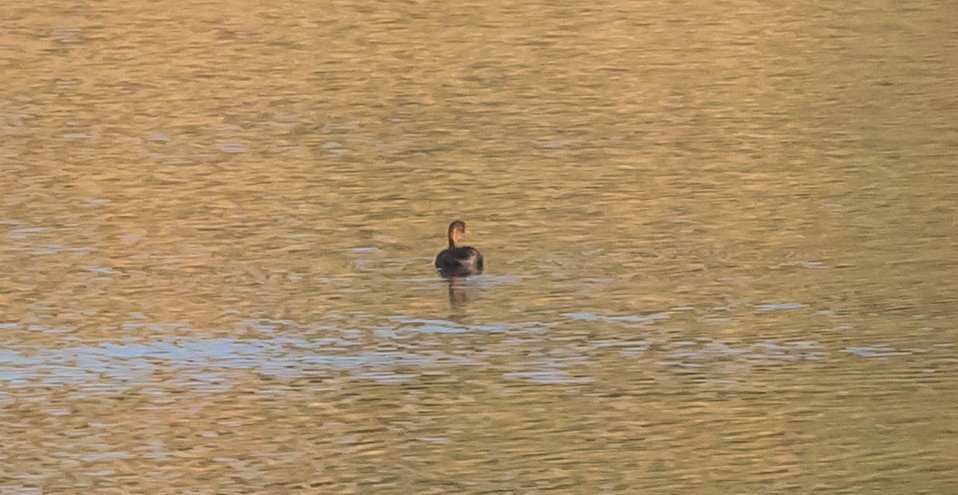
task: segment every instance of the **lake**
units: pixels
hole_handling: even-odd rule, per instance
[[[955,493],[958,487],[958,23],[950,2],[807,4],[747,2],[360,2],[116,2],[13,3],[0,9],[0,398],[0,493],[249,493],[504,494]],[[431,266],[454,219],[467,222],[466,243],[483,251],[486,273],[448,282]]]

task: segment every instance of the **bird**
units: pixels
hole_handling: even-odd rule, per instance
[[[457,246],[466,230],[466,224],[460,220],[454,220],[449,226],[447,231],[448,247],[440,252],[436,257],[434,265],[442,277],[462,277],[481,274],[483,270],[483,255],[476,249],[469,246]]]

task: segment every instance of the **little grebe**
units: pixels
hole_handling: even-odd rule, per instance
[[[467,246],[457,246],[466,230],[465,222],[457,219],[449,225],[447,233],[448,243],[448,248],[440,252],[435,259],[435,267],[443,277],[460,277],[480,274],[483,270],[483,257],[477,249]]]

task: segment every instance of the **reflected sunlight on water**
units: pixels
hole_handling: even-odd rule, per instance
[[[343,1],[321,6],[281,0],[265,5],[122,3],[0,6],[0,64],[6,77],[0,101],[0,376],[0,493],[122,492],[143,493],[741,493],[832,492],[949,493],[958,489],[956,303],[958,90],[957,31],[948,5],[789,5],[685,3],[637,8],[616,4],[398,4]],[[451,219],[463,218],[487,262],[485,275],[450,282],[437,277],[431,265]]]

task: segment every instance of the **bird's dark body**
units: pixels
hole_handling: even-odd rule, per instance
[[[469,246],[462,246],[460,247],[451,247],[440,252],[435,259],[435,266],[442,276],[447,277],[460,277],[481,274],[483,270],[483,258],[477,249]]]

